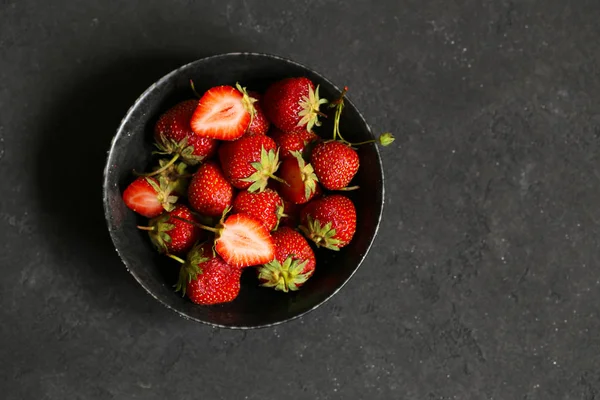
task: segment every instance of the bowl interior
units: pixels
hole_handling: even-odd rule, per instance
[[[153,147],[152,129],[160,114],[178,102],[193,97],[189,82],[192,78],[199,94],[213,86],[239,82],[250,90],[263,91],[271,82],[288,77],[305,76],[320,86],[320,95],[331,100],[339,97],[340,91],[326,79],[302,65],[277,57],[259,54],[235,53],[198,60],[172,72],[154,84],[136,101],[123,120],[113,141],[108,157],[104,179],[104,205],[108,226],[115,246],[127,268],[144,288],[154,297],[183,316],[198,321],[220,326],[243,328],[261,327],[289,320],[315,308],[337,292],[358,268],[367,253],[378,228],[383,202],[383,174],[378,151],[375,145],[362,145],[358,150],[362,166],[351,184],[361,186],[359,190],[345,193],[354,201],[357,211],[357,231],[351,243],[340,251],[316,250],[317,266],[314,276],[297,292],[286,294],[258,286],[254,270],[249,268],[243,273],[241,293],[234,302],[213,306],[197,306],[174,291],[172,286],[176,280],[178,267],[176,262],[155,252],[145,232],[138,230],[135,226],[147,222],[126,208],[121,199],[122,191],[133,178],[132,170],[147,171],[154,161],[152,154]],[[356,142],[373,139],[369,127],[354,106],[348,100],[341,119],[340,129],[346,139]],[[326,138],[332,137],[332,118],[328,118],[315,132]]]

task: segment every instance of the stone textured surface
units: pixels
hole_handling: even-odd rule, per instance
[[[600,105],[600,8],[596,0],[488,0],[388,0],[375,2],[311,1],[202,1],[52,2],[0,1],[0,224],[0,388],[5,399],[284,399],[464,399],[591,400],[600,397],[600,273],[598,264]],[[235,50],[271,52],[308,64],[338,84],[350,86],[352,99],[376,131],[391,130],[398,136],[397,147],[382,154],[388,172],[386,208],[380,236],[361,270],[336,298],[306,317],[273,329],[244,332],[213,329],[180,319],[145,294],[123,268],[112,248],[102,218],[100,185],[102,165],[111,135],[131,103],[150,83],[176,66],[202,56]]]

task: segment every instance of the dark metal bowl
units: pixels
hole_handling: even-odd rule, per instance
[[[360,146],[359,152],[361,166],[351,185],[359,185],[361,189],[346,193],[355,203],[357,211],[357,231],[351,243],[338,252],[320,249],[316,251],[317,267],[314,276],[297,292],[287,294],[259,287],[253,270],[245,271],[242,278],[242,288],[235,302],[214,306],[198,306],[174,291],[173,286],[177,276],[178,264],[166,257],[158,255],[152,247],[146,233],[138,230],[135,225],[145,222],[126,207],[121,199],[122,191],[133,178],[132,170],[147,170],[152,163],[152,128],[160,114],[181,100],[193,97],[189,83],[192,78],[199,93],[213,86],[239,82],[250,90],[263,91],[270,83],[286,77],[305,76],[320,86],[320,94],[331,101],[339,96],[341,91],[329,81],[314,71],[295,62],[271,55],[246,53],[232,53],[201,59],[176,69],[149,87],[130,108],[121,123],[111,145],[104,173],[103,195],[105,214],[111,236],[117,251],[130,273],[154,298],[186,318],[215,326],[244,329],[270,326],[294,319],[316,308],[337,293],[358,269],[365,257],[376,235],[382,212],[384,197],[383,172],[378,148],[372,144]],[[340,127],[346,139],[355,142],[373,139],[370,128],[360,113],[350,101],[346,101]],[[331,117],[316,131],[324,137],[332,137]]]

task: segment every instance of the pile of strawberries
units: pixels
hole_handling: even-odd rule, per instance
[[[130,209],[150,219],[148,225],[138,227],[147,231],[153,244],[159,252],[180,263],[179,281],[175,287],[195,303],[206,305],[233,301],[240,291],[240,277],[244,268],[255,266],[261,285],[285,292],[298,290],[313,274],[316,266],[315,255],[309,241],[318,247],[338,250],[351,242],[356,229],[356,211],[352,200],[336,191],[355,189],[348,186],[359,168],[359,157],[352,144],[343,139],[339,131],[339,120],[344,104],[345,89],[340,98],[331,103],[319,97],[319,89],[306,77],[294,77],[275,82],[263,94],[248,92],[239,85],[212,87],[197,99],[183,101],[164,113],[157,121],[154,132],[158,154],[163,156],[151,173],[139,175],[123,192],[123,200]],[[326,104],[335,110],[333,140],[323,140],[312,131],[320,125],[319,117],[327,117],[320,108]],[[386,146],[394,140],[391,134],[384,134],[377,141]]]

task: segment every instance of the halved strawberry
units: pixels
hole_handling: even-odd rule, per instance
[[[236,214],[228,217],[225,221],[220,223],[216,230],[215,251],[229,264],[239,268],[267,263],[273,260],[275,252],[274,242],[269,232],[262,222],[255,218],[244,214]]]
[[[244,88],[237,84],[237,89],[231,86],[219,86],[209,89],[200,99],[197,107],[192,116],[191,122],[191,126],[194,132],[199,136],[222,140],[236,140],[245,134],[256,112],[253,103],[256,99],[250,98]]]
[[[139,214],[149,218],[154,218],[161,214],[163,210],[172,211],[178,198],[177,196],[172,195],[172,185],[169,184],[164,177],[160,177],[158,180],[152,177],[138,177],[127,187],[123,193],[123,200],[127,207]]]

